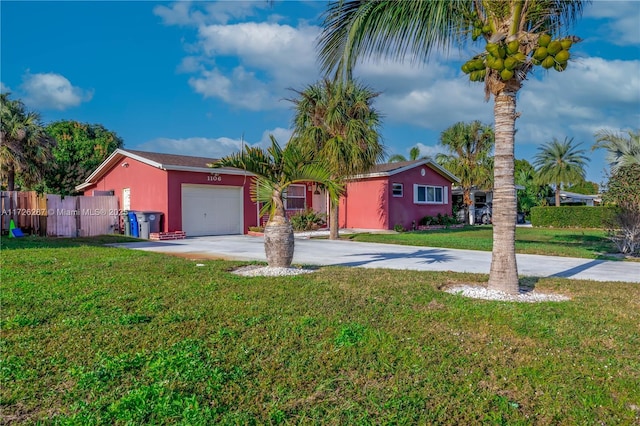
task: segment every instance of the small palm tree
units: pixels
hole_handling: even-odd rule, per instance
[[[416,146],[415,146],[410,149],[409,156],[409,161],[414,161],[420,159],[429,159],[429,157],[427,156],[420,156],[420,149]],[[408,161],[406,157],[400,154],[396,154],[392,156],[391,156],[388,161],[389,163],[398,162],[403,162]]]
[[[326,79],[317,83],[310,85],[301,91],[294,91],[300,96],[296,99],[291,99],[295,106],[295,115],[293,120],[294,130],[293,142],[305,150],[313,152],[315,156],[322,159],[328,166],[334,179],[341,181],[350,176],[367,171],[384,157],[384,148],[381,142],[378,129],[380,125],[380,116],[371,103],[378,94],[367,87],[353,81],[337,82]],[[330,239],[338,239],[338,203],[330,201]]]
[[[534,164],[536,167],[540,183],[555,185],[555,205],[560,207],[560,192],[562,184],[568,184],[577,183],[583,181],[585,177],[585,169],[586,163],[590,160],[584,154],[584,150],[577,149],[580,144],[573,146],[573,138],[565,140],[561,142],[554,138],[552,141],[545,144],[538,148],[538,153],[535,157]]]
[[[621,133],[605,130],[603,129],[596,132],[596,142],[591,149],[604,148],[608,151],[607,157],[607,161],[611,167],[611,171],[614,173],[621,167],[633,164],[640,164],[640,130],[633,131],[631,130],[627,131],[628,138]]]
[[[469,207],[474,203],[471,199],[471,191],[475,186],[486,190],[492,186],[493,164],[491,156],[495,141],[493,129],[489,126],[482,124],[479,120],[469,123],[458,122],[441,133],[440,144],[450,152],[446,154],[440,154],[436,157],[436,161],[460,179],[460,186],[463,192],[463,200],[465,212],[465,222],[469,223]]]
[[[269,219],[265,227],[265,251],[269,267],[290,267],[294,252],[294,240],[292,227],[285,213],[284,200],[286,196],[286,191],[289,186],[296,183],[313,182],[321,184],[327,189],[332,200],[337,201],[342,187],[331,178],[331,173],[327,167],[319,161],[314,159],[312,153],[303,151],[290,142],[282,149],[274,136],[270,135],[271,145],[266,151],[257,147],[246,146],[242,152],[227,156],[210,165],[211,168],[232,167],[248,171],[256,176],[251,187],[251,197],[254,202],[263,203],[261,215],[269,211]]]
[[[43,179],[43,172],[48,163],[53,160],[52,150],[57,142],[47,134],[38,113],[31,111],[27,111],[23,103],[18,100],[11,100],[8,93],[2,93],[0,99],[0,120],[1,124],[0,137],[0,173],[3,181],[6,181],[7,190],[11,191],[15,189],[16,176],[19,176],[22,183],[28,187],[32,187]]]

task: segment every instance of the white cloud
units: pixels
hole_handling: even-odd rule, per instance
[[[11,92],[11,89],[2,82],[0,82],[0,92],[3,93]]]
[[[191,10],[191,2],[185,1],[177,1],[168,6],[160,5],[154,7],[153,12],[155,15],[160,17],[165,25],[192,25],[200,20],[201,15],[196,15],[194,16]]]
[[[206,24],[211,21],[224,22],[231,17],[238,18],[249,16],[255,8],[255,3],[243,3],[226,2],[210,4],[202,12],[192,8],[190,4],[181,2],[169,6],[157,6],[154,12],[170,25],[194,25],[198,27],[197,42],[184,44],[189,53],[177,67],[177,71],[192,74],[189,83],[196,93],[200,93],[206,98],[214,98],[222,100],[230,105],[255,111],[287,107],[287,102],[280,102],[289,95],[288,88],[298,89],[318,79],[320,75],[316,62],[315,41],[320,29],[302,22],[296,27],[277,23],[279,17],[271,16],[268,22],[245,22],[234,24]],[[210,14],[219,13],[217,17]]]
[[[144,143],[137,146],[136,149],[145,150],[155,152],[168,153],[197,156],[213,158],[220,158],[230,154],[241,150],[244,144],[251,146],[257,146],[265,148],[270,145],[269,134],[273,134],[281,145],[284,146],[291,136],[291,130],[277,127],[273,129],[264,131],[259,141],[255,142],[225,137],[214,138],[198,137],[182,138],[178,139],[172,138],[158,138]]]
[[[601,1],[594,1],[591,6],[587,7],[585,11],[585,17],[600,19],[605,19],[608,21],[599,31],[603,36],[603,40],[610,43],[623,46],[628,45],[636,45],[640,44],[640,2],[636,1]]]
[[[208,3],[185,1],[180,1],[169,4],[169,6],[159,5],[153,9],[154,14],[160,17],[165,25],[196,26],[212,23],[220,23],[225,24],[233,19],[243,19],[254,15],[256,10],[265,8],[270,6],[266,2],[232,1],[208,2]],[[201,6],[203,10],[197,9]]]
[[[135,148],[155,152],[170,153],[215,158],[219,158],[241,149],[241,141],[224,137],[218,138],[191,137],[178,139],[166,138],[158,138],[142,144]]]
[[[248,72],[242,67],[236,67],[228,78],[216,68],[210,71],[202,71],[199,78],[193,77],[189,79],[189,84],[193,87],[196,92],[201,94],[206,98],[219,98],[232,105],[250,110],[255,110],[271,109],[275,106],[268,85],[256,78],[254,73]]]
[[[53,73],[39,73],[37,74],[26,74],[23,78],[23,83],[20,88],[24,93],[24,103],[31,107],[39,109],[48,109],[63,110],[77,106],[83,102],[90,101],[93,95],[93,91],[88,91],[72,85],[70,81],[62,75]]]
[[[420,156],[426,156],[435,159],[436,156],[441,153],[445,153],[446,151],[444,148],[438,145],[433,145],[433,146],[420,143],[419,143],[415,145],[419,148],[420,152]]]
[[[562,139],[566,136],[575,137],[576,141],[584,141],[587,146],[593,142],[593,133],[601,127],[626,128],[636,128],[640,120],[640,60],[628,61],[607,61],[601,58],[585,58],[570,64],[566,71],[562,73],[550,72],[546,75],[538,75],[525,83],[518,101],[518,110],[523,113],[517,124],[519,131],[517,138],[518,142],[538,144],[543,143],[554,137]]]

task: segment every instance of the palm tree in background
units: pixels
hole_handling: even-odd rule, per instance
[[[409,161],[405,156],[401,154],[396,154],[390,157],[389,157],[388,163],[399,162],[414,161],[420,159],[430,159],[430,156],[420,156],[420,150],[416,145],[410,149],[409,154]]]
[[[492,152],[494,147],[495,139],[493,130],[490,125],[485,125],[478,121],[474,121],[470,123],[458,122],[441,133],[440,140],[440,145],[447,149],[448,153],[441,153],[436,156],[436,161],[460,179],[460,186],[463,192],[463,199],[465,214],[465,222],[469,224],[469,208],[473,203],[471,196],[471,190],[475,187],[482,189],[488,189],[492,187],[493,165]]]
[[[366,172],[384,157],[384,148],[380,140],[379,129],[381,122],[380,116],[372,104],[378,94],[367,87],[351,80],[345,82],[326,79],[308,86],[302,91],[293,90],[299,97],[289,100],[295,104],[295,114],[293,120],[294,133],[291,141],[303,150],[312,152],[314,156],[323,160],[329,168],[334,179],[340,182],[353,175]],[[339,238],[338,201],[330,199],[330,240]]]
[[[23,103],[19,100],[9,99],[10,93],[2,93],[0,99],[0,176],[8,191],[14,191],[17,176],[26,189],[32,187],[43,179],[43,172],[48,163],[53,160],[52,150],[55,146],[55,140],[47,134],[38,113],[33,111],[27,111]]]
[[[628,129],[626,136],[622,133],[602,129],[595,133],[596,142],[591,149],[604,148],[608,151],[606,159],[610,166],[613,174],[621,167],[633,164],[640,164],[640,130],[633,131]]]
[[[579,144],[574,146],[572,137],[561,142],[554,138],[552,141],[545,144],[538,148],[539,153],[535,155],[534,164],[536,169],[539,182],[545,184],[553,184],[555,187],[555,207],[560,206],[560,192],[563,184],[574,184],[583,181],[585,177],[585,167],[589,159],[584,155],[585,151],[578,148]]]
[[[350,79],[358,59],[388,57],[401,60],[408,56],[415,62],[424,62],[435,49],[448,50],[451,46],[467,47],[468,38],[484,41],[484,50],[465,63],[461,69],[473,81],[484,82],[486,100],[494,96],[494,120],[495,142],[493,241],[492,261],[488,288],[511,293],[519,292],[515,250],[516,194],[514,179],[514,144],[516,112],[516,96],[529,72],[538,66],[563,72],[569,61],[571,44],[580,39],[573,37],[560,38],[564,27],[575,22],[581,14],[585,0],[514,0],[388,1],[344,0],[330,3],[323,24],[324,28],[319,39],[320,60],[323,69],[339,78]]]
[[[315,182],[323,185],[327,190],[331,200],[337,200],[342,187],[332,179],[330,170],[320,161],[314,158],[310,151],[304,151],[292,143],[287,144],[283,150],[280,146],[274,136],[270,135],[271,145],[266,151],[257,147],[246,146],[242,152],[227,156],[210,165],[211,168],[232,167],[248,171],[256,176],[252,183],[251,190],[251,197],[254,202],[264,203],[261,211],[261,215],[269,211],[269,219],[265,227],[265,252],[269,267],[291,267],[294,251],[294,239],[292,226],[286,216],[284,203],[287,189],[290,185],[297,183]]]

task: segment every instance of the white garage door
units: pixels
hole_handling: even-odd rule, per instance
[[[188,237],[193,236],[241,234],[243,227],[242,187],[234,187],[199,185],[182,185],[182,228]]]

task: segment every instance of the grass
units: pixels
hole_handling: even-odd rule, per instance
[[[521,253],[597,259],[605,259],[614,260],[619,258],[613,256],[616,252],[615,246],[607,239],[604,231],[589,229],[555,229],[516,227],[516,252]],[[491,226],[467,226],[463,228],[446,229],[425,231],[416,231],[394,234],[352,234],[347,237],[356,241],[397,244],[417,246],[444,247],[448,248],[491,251],[493,238]]]
[[[2,309],[0,313],[1,339],[0,396],[2,423],[74,425],[79,424],[344,424],[604,424],[631,425],[640,422],[640,328],[639,285],[556,279],[529,280],[539,290],[570,295],[571,302],[524,304],[473,300],[440,291],[442,285],[486,281],[482,275],[321,267],[316,273],[293,277],[247,278],[229,272],[244,263],[209,260],[193,260],[159,254],[104,247],[90,240],[3,239],[1,278]]]

